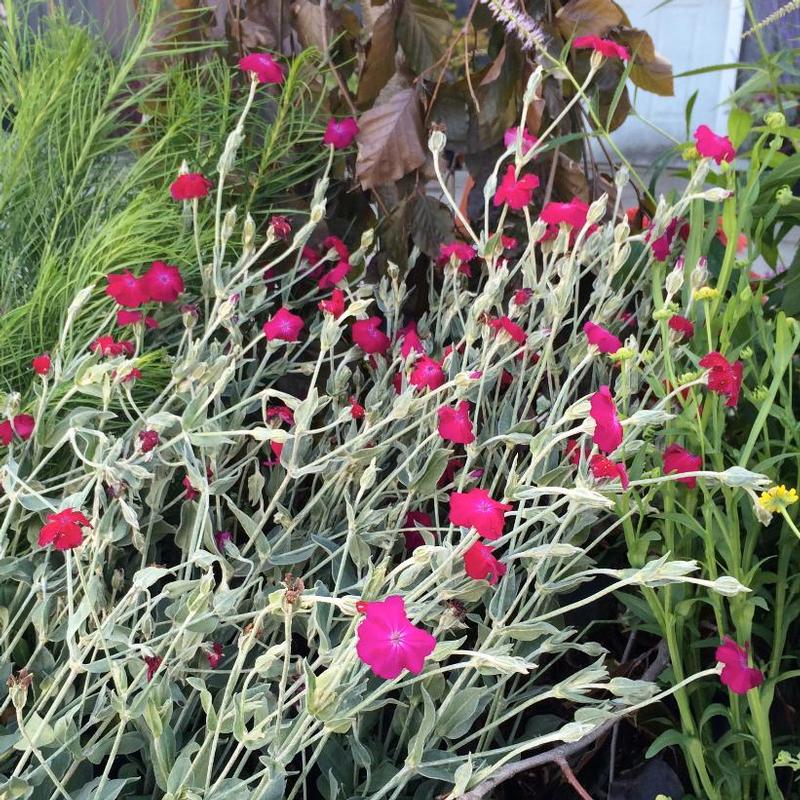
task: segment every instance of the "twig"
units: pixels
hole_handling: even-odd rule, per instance
[[[567,781],[576,791],[582,800],[593,800],[591,796],[582,785],[564,757],[556,757],[555,762],[559,767],[564,777]]]
[[[460,800],[479,800],[491,792],[494,788],[518,774],[549,763],[559,763],[580,752],[589,745],[605,735],[616,723],[618,719],[612,719],[603,723],[577,742],[561,745],[539,754],[501,767],[495,774],[483,781],[461,796]],[[668,663],[669,657],[665,641],[661,641],[658,646],[656,657],[641,679],[647,681],[653,681]]]

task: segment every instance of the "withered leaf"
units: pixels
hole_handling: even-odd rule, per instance
[[[633,65],[630,72],[630,77],[634,84],[647,91],[664,96],[674,96],[674,90],[672,66],[670,62],[656,51],[651,36],[645,31],[633,28],[623,28],[615,32],[615,38],[628,48],[632,56]]]
[[[324,15],[321,7],[307,0],[295,0],[291,7],[293,26],[303,47],[313,47],[323,52],[325,48],[324,25]],[[330,21],[328,21],[328,41],[331,41],[330,30]]]
[[[568,201],[574,197],[578,197],[585,202],[589,202],[591,198],[590,188],[584,171],[578,163],[562,153],[559,154],[554,183],[555,192],[558,197]]]
[[[575,36],[591,35],[604,36],[612,28],[627,22],[625,15],[621,8],[611,0],[573,0],[558,11],[556,15],[556,21],[559,32],[565,39]]]
[[[447,40],[453,30],[453,24],[447,12],[440,6],[426,0],[405,0],[397,22],[397,35],[409,64],[417,74],[422,73],[438,61],[444,54]]]
[[[397,48],[397,41],[395,33],[396,13],[396,8],[392,5],[383,9],[375,21],[367,54],[358,85],[356,104],[359,108],[368,108],[395,72],[395,55]]]
[[[356,176],[364,190],[398,180],[405,175],[423,165],[427,156],[424,144],[425,140],[419,98],[414,88],[402,88],[384,99],[380,98],[378,103],[359,118],[358,153],[356,164]]]
[[[410,213],[410,226],[412,239],[422,252],[432,258],[438,255],[440,245],[455,239],[455,234],[453,214],[438,199],[425,195],[416,195],[409,209]]]

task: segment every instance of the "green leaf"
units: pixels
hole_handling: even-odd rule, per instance
[[[425,0],[407,0],[404,4],[398,20],[396,32],[400,43],[412,68],[418,75],[432,66],[444,55],[447,39],[454,29],[448,13],[441,7]]]
[[[470,729],[474,721],[485,709],[492,697],[492,691],[487,688],[473,687],[459,690],[456,701],[449,704],[440,715],[436,725],[436,734],[449,739],[457,739],[465,735]]]
[[[728,121],[728,135],[734,147],[737,148],[744,142],[752,127],[754,122],[752,115],[741,109],[737,108],[733,108],[730,113]]]
[[[411,488],[413,492],[424,497],[431,495],[435,490],[438,482],[444,472],[448,462],[452,454],[452,450],[440,448],[434,451],[421,473],[416,478]]]
[[[688,748],[691,742],[691,738],[680,731],[676,730],[669,730],[662,733],[649,747],[645,755],[646,760],[652,758],[662,750],[667,747],[678,745],[684,748]]]
[[[436,723],[437,712],[433,702],[430,696],[423,686],[421,688],[423,699],[423,717],[414,736],[410,739],[408,747],[408,754],[406,760],[406,764],[410,769],[415,769],[421,759],[425,746],[426,741],[432,732]]]

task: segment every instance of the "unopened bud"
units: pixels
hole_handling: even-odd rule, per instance
[[[429,150],[434,154],[440,154],[444,149],[446,144],[447,138],[443,131],[439,129],[433,129],[429,137],[428,142]]]
[[[614,178],[615,186],[620,190],[624,188],[629,182],[630,178],[630,174],[627,166],[623,165],[617,168]]]
[[[374,229],[368,229],[362,233],[360,244],[360,249],[366,251],[370,249],[374,241]]]
[[[780,150],[784,142],[783,137],[775,135],[770,141],[769,144],[770,149],[774,151]]]
[[[252,248],[255,236],[256,225],[253,219],[249,213],[247,213],[243,226],[243,245],[246,250],[248,250]]]
[[[598,71],[602,65],[604,57],[600,51],[593,50],[590,57],[590,68],[592,72]]]
[[[787,185],[783,185],[776,191],[775,198],[777,205],[784,207],[790,205],[794,199],[791,188]]]
[[[699,153],[695,145],[691,145],[686,147],[682,151],[681,156],[684,161],[694,161],[700,159]]]
[[[235,206],[226,212],[221,229],[221,234],[222,242],[225,243],[229,240],[233,232],[237,217],[236,212],[236,208]]]
[[[608,199],[608,195],[604,193],[596,200],[591,204],[587,213],[587,223],[591,225],[599,222],[604,217]]]
[[[542,79],[543,70],[541,66],[538,66],[531,74],[528,79],[523,98],[523,102],[526,106],[532,104],[537,98],[537,91]]]
[[[326,207],[324,202],[313,205],[312,207],[310,217],[310,221],[314,224],[319,224],[325,216]]]
[[[684,283],[684,276],[682,268],[675,268],[668,274],[665,280],[665,287],[667,292],[671,297],[679,293]]]
[[[698,289],[705,284],[708,279],[707,259],[704,257],[700,257],[690,276],[690,284],[693,290]]]
[[[769,112],[764,116],[764,121],[769,130],[776,134],[786,126],[786,119],[784,114],[777,111]]]

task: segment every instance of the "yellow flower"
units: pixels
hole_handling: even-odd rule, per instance
[[[762,493],[758,500],[759,505],[770,513],[777,513],[783,510],[790,505],[798,502],[799,497],[797,491],[793,488],[787,489],[784,485],[772,486],[769,490]]]
[[[694,293],[694,298],[699,301],[714,299],[719,296],[719,292],[716,288],[705,286],[697,289]]]

